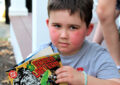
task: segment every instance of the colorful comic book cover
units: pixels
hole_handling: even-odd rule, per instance
[[[59,54],[53,54],[49,55],[40,57],[30,60],[29,60],[18,66],[17,66],[10,70],[6,72],[11,83],[11,85],[68,85],[66,84],[57,84],[55,83],[56,77],[55,73],[56,69],[57,69],[62,66]]]

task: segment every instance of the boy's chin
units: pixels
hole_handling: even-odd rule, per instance
[[[66,55],[70,52],[68,52],[64,49],[59,49],[59,51],[58,49],[59,53],[63,55]]]
[[[71,49],[71,50],[67,48],[62,49],[64,48],[60,49],[58,49],[59,53],[63,55],[64,56],[70,56],[76,54],[79,50],[76,51]]]
[[[68,56],[71,55],[71,52],[68,51],[68,49],[60,49],[59,52],[61,54],[64,56]]]

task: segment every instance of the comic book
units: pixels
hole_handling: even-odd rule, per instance
[[[59,54],[57,53],[55,54],[53,54],[44,56],[40,57],[42,56],[36,58],[30,59],[27,61],[11,69],[6,72],[11,83],[11,85],[68,85],[66,84],[56,84],[55,82],[56,78],[56,74],[55,73],[56,69],[57,69],[62,66]]]

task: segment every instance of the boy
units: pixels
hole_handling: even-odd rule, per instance
[[[45,45],[44,46],[44,47],[51,46],[54,52],[59,52],[63,66],[56,71],[57,78],[56,83],[67,83],[71,85],[120,85],[120,76],[114,62],[109,54],[105,49],[94,43],[94,44],[89,42],[85,40],[85,37],[89,35],[91,32],[93,28],[93,25],[91,24],[90,23],[92,16],[93,1],[91,0],[48,0],[48,14],[49,18],[46,21],[49,31],[52,43]],[[79,71],[81,70],[84,70],[84,72]],[[84,73],[86,72],[87,74]]]

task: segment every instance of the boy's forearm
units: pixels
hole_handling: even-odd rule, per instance
[[[90,76],[88,76],[88,80],[87,85],[120,85],[120,79],[117,80],[119,81],[110,80],[106,80],[100,79]]]

